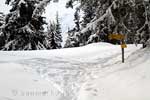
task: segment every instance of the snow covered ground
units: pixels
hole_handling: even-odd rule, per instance
[[[149,100],[150,98],[150,94],[149,96],[150,90],[150,49],[146,49],[144,50],[137,50],[139,51],[134,53],[125,61],[127,62],[123,64],[119,63],[114,65],[110,65],[105,68],[104,68],[99,71],[97,71],[97,73],[99,77],[96,79],[91,79],[84,83],[79,93],[78,100]]]
[[[135,45],[128,45],[128,47],[125,51],[125,57],[126,59],[124,64],[121,63],[121,49],[119,45],[113,45],[105,43],[95,43],[82,47],[57,50],[53,50],[47,51],[48,50],[40,51],[9,51],[11,52],[3,51],[0,52],[0,100],[50,100],[48,99],[55,100],[149,100],[150,98],[148,94],[150,91],[150,85],[149,87],[150,79],[150,70],[148,66],[150,63],[150,49],[140,50],[140,46],[136,47]]]

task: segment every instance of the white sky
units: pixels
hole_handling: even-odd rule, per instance
[[[68,30],[68,27],[72,28],[74,24],[73,20],[74,18],[74,11],[76,10],[69,8],[68,9],[65,7],[67,0],[59,0],[59,3],[55,3],[51,2],[46,8],[46,13],[43,13],[45,14],[43,15],[47,17],[47,21],[54,20],[55,20],[56,16],[56,12],[58,11],[59,16],[60,20],[63,25],[62,24],[63,28],[62,30],[64,33],[67,28]]]
[[[4,12],[5,14],[9,12],[10,6],[9,6],[5,4],[5,0],[0,0],[0,12]]]

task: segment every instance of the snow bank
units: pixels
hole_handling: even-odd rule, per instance
[[[96,79],[92,80],[90,80],[86,83],[84,85],[81,90],[79,94],[80,94],[78,100],[120,100],[149,100],[150,98],[149,94],[150,92],[150,66],[149,68],[150,62],[150,50],[148,49],[144,49],[146,50],[139,50],[135,53],[132,54],[124,64],[118,64],[112,65],[102,69],[98,76],[100,76]]]

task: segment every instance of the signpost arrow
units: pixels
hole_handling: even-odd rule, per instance
[[[121,34],[110,34],[109,37],[110,40],[114,39],[117,40],[124,40],[125,39],[125,35]]]

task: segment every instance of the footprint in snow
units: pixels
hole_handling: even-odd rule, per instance
[[[87,88],[84,90],[89,91],[90,91],[94,88]]]
[[[97,96],[98,94],[97,95],[98,91],[99,90],[92,88],[87,88],[84,90],[91,92],[91,93],[93,96]]]

